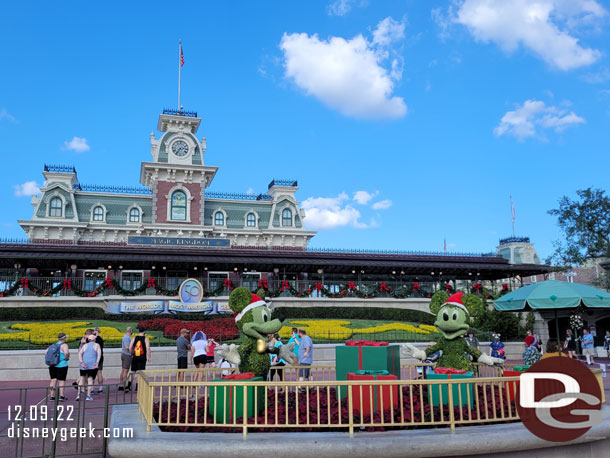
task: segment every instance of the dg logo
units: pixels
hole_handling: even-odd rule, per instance
[[[198,303],[202,301],[203,295],[203,288],[201,284],[197,279],[190,278],[183,281],[179,289],[179,298],[181,302],[186,303]]]
[[[602,422],[601,401],[602,397],[600,385],[594,374],[582,362],[562,356],[543,359],[521,374],[518,395],[519,402],[516,408],[525,427],[531,432],[542,439],[553,442],[565,442],[573,440],[583,435],[593,426]]]

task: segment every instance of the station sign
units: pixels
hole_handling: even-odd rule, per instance
[[[230,247],[230,241],[226,239],[198,238],[180,238],[176,237],[148,236],[128,236],[127,244],[136,245],[161,246],[192,247]]]

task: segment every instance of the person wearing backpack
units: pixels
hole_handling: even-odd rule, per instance
[[[59,396],[59,401],[65,401],[69,400],[64,395],[64,387],[68,371],[69,347],[66,341],[67,335],[64,333],[59,333],[57,337],[58,341],[50,346],[48,348],[45,355],[45,363],[49,366],[50,382],[49,400],[54,401],[55,399],[55,387],[58,386]]]
[[[132,356],[131,367],[132,372],[136,373],[133,378],[135,385],[135,389],[137,392],[137,371],[144,370],[146,369],[146,363],[151,361],[150,341],[146,334],[146,327],[138,327],[139,334],[131,341],[130,348],[130,352]],[[126,390],[131,390],[131,382],[129,382]]]
[[[97,337],[93,334],[87,335],[87,342],[81,346],[78,353],[80,365],[79,394],[76,398],[78,401],[80,397],[81,388],[87,381],[87,392],[86,401],[92,401],[91,393],[93,386],[94,380],[97,374],[99,362],[101,358],[101,348],[95,341]]]

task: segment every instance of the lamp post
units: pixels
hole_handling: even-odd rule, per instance
[[[19,275],[20,270],[22,266],[20,266],[22,265],[18,262],[14,264],[15,272],[15,282],[17,282]]]

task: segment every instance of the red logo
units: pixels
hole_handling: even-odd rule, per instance
[[[583,435],[593,426],[601,422],[601,387],[595,375],[583,364],[575,360],[563,356],[542,359],[521,375],[517,398],[518,400],[517,409],[524,426],[535,435],[545,440],[553,442],[565,442],[573,440]]]

